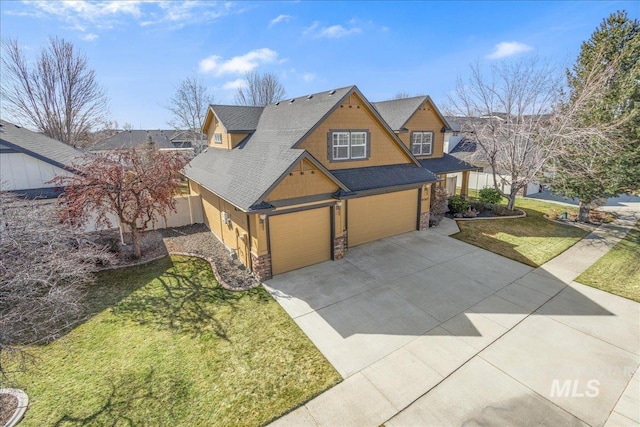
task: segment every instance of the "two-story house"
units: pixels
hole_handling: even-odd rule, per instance
[[[385,237],[428,227],[431,185],[439,178],[424,166],[355,85],[283,101],[263,107],[211,105],[203,129],[208,136],[210,146],[185,168],[192,193],[201,195],[205,222],[214,234],[263,280],[277,274],[331,259],[340,259],[348,248]]]

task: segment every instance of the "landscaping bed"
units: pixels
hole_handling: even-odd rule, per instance
[[[262,425],[302,404],[340,381],[339,375],[274,299],[261,287],[242,292],[230,292],[220,287],[206,261],[199,258],[172,256],[138,266],[100,272],[96,285],[87,290],[86,321],[53,343],[29,348],[37,362],[27,373],[16,375],[16,381],[32,400],[21,426],[74,425],[171,425],[175,426],[218,425]]]

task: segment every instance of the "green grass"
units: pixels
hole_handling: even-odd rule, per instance
[[[617,244],[608,252],[588,269],[579,276],[575,281],[639,302],[640,302],[640,222],[638,222],[635,227],[628,233],[626,237]]]
[[[89,292],[89,311],[91,318],[54,343],[31,349],[37,358],[37,366],[16,379],[30,397],[30,407],[21,426],[132,425],[213,426],[260,425],[292,409],[340,381],[340,376],[272,297],[261,287],[245,292],[228,292],[218,285],[208,264],[200,259],[175,256],[137,267],[101,273],[97,284]]]
[[[525,264],[536,267],[541,265],[558,255],[582,239],[588,232],[580,228],[555,223],[544,218],[544,215],[559,208],[557,204],[526,198],[517,198],[516,207],[525,211],[527,216],[523,218],[493,220],[457,221],[461,232],[451,236],[457,239],[466,242]],[[562,209],[571,212],[577,209],[563,206]]]

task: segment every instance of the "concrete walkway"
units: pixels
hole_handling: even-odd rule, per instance
[[[408,317],[427,325],[424,333],[407,334],[405,329],[369,335],[366,341],[353,341],[360,346],[346,346],[347,354],[335,355],[324,340],[331,330],[317,332],[317,328],[331,329],[332,324],[316,314],[313,300],[305,309],[293,298],[271,288],[271,292],[288,311],[299,310],[293,317],[330,360],[337,360],[345,381],[271,424],[275,426],[343,426],[467,425],[640,425],[640,327],[640,304],[576,283],[574,279],[626,235],[640,215],[640,206],[617,207],[620,218],[615,224],[602,226],[566,252],[538,268],[509,268],[504,280],[489,278],[500,274],[500,264],[484,261],[484,265],[472,265],[466,271],[461,259],[471,264],[486,251],[469,249],[465,256],[427,267],[396,282],[364,292],[378,292],[384,302],[395,292],[405,292],[409,301],[425,311]],[[437,306],[421,300],[425,295],[410,293],[427,282],[433,274],[439,274],[441,286],[449,283],[456,272],[464,275],[472,272],[480,285],[458,289],[458,297],[463,300],[474,293],[479,301],[449,318],[444,304],[452,301],[435,294],[440,288],[429,289]],[[358,299],[348,299],[317,310],[332,310],[332,315],[376,318],[377,310],[384,310],[384,304],[376,305],[373,314],[357,304]],[[395,349],[375,360],[351,361],[365,354],[360,347],[388,341],[390,335]],[[460,253],[460,243],[430,230],[422,243],[437,240],[446,251],[447,238]],[[345,342],[363,334],[361,328],[347,334],[342,329],[332,332]],[[398,244],[415,245],[414,236],[393,239]],[[420,280],[407,287],[407,279],[417,275]],[[401,316],[402,307],[389,302],[393,309]],[[393,316],[382,314],[385,322],[393,322]],[[485,295],[486,286],[494,290]],[[503,260],[509,267],[513,261]]]

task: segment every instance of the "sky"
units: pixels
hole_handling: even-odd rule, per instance
[[[63,37],[85,54],[101,85],[109,96],[110,118],[122,125],[129,123],[136,129],[168,129],[171,115],[166,106],[182,80],[192,76],[200,77],[218,104],[233,104],[236,91],[247,72],[272,73],[278,76],[290,98],[356,84],[370,101],[388,100],[401,91],[413,96],[427,94],[442,107],[455,87],[457,77],[464,79],[472,62],[478,61],[485,66],[535,55],[562,68],[571,67],[582,44],[608,15],[618,10],[626,10],[630,18],[640,19],[640,2],[622,1],[476,1],[386,2],[258,1],[223,2],[205,1],[4,1],[0,3],[0,39],[17,38],[29,58],[35,58],[50,36]]]

